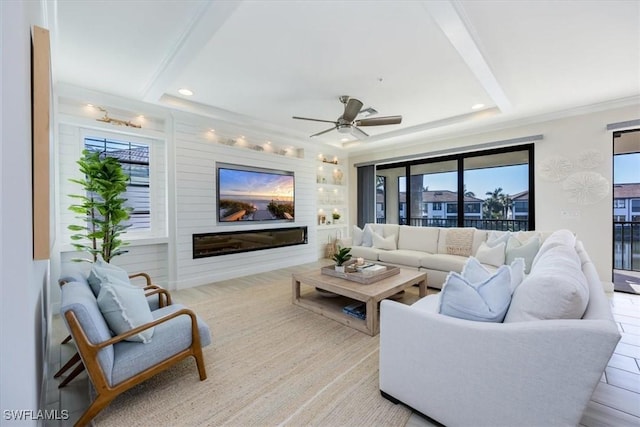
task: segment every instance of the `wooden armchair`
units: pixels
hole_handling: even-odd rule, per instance
[[[195,358],[200,380],[206,380],[206,375],[202,347],[211,343],[209,327],[191,310],[180,304],[173,304],[151,311],[154,320],[124,333],[113,336],[98,306],[96,299],[91,290],[85,283],[74,281],[62,285],[61,313],[76,344],[80,358],[96,391],[96,398],[75,424],[80,427],[86,425],[119,394],[142,382],[187,357],[191,356]],[[131,342],[126,339],[154,327],[153,337],[149,343]]]
[[[143,287],[151,310],[155,310],[172,304],[171,296],[168,291],[158,286],[153,284],[150,275],[143,272],[128,275],[131,280],[140,277],[145,279],[145,286]],[[62,388],[79,375],[85,368],[84,364],[78,362],[82,361],[77,351],[52,377],[59,378],[72,367],[75,366],[74,370],[58,385],[58,388]],[[74,276],[64,278],[59,280],[59,285],[61,286],[70,281],[78,281],[85,282],[86,278],[79,273]],[[73,336],[69,335],[60,343],[65,344],[71,340]]]

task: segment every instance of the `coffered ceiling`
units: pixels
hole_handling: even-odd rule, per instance
[[[419,140],[436,135],[507,123],[533,117],[556,115],[577,108],[603,108],[610,105],[638,103],[640,95],[640,1],[456,1],[308,1],[304,0],[222,1],[84,1],[58,0],[47,3],[51,31],[54,81],[207,115],[248,127],[320,144],[344,145],[355,151]],[[309,140],[309,135],[330,128],[332,124],[291,119],[293,115],[335,121],[343,112],[340,95],[351,95],[379,112],[375,116],[402,115],[402,124],[361,128],[372,136],[362,140],[333,131]],[[189,88],[194,94],[188,97],[177,93],[180,88]]]

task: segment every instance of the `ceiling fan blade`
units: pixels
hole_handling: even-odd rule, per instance
[[[319,122],[323,122],[336,124],[336,122],[334,121],[325,120],[319,119],[309,118],[294,116],[291,118],[295,119],[306,120]]]
[[[360,139],[369,137],[369,135],[368,134],[357,127],[356,126],[352,126],[351,129],[351,134],[357,138]]]
[[[362,102],[354,98],[350,98],[345,106],[344,114],[343,114],[342,118],[349,123],[353,121],[362,108],[363,104]]]
[[[358,126],[372,126],[383,125],[400,124],[402,120],[402,116],[387,116],[385,117],[366,118],[364,119],[357,120],[353,123]]]
[[[312,135],[310,135],[310,137],[314,137],[327,133],[336,129],[336,127],[333,127],[328,129],[317,133]]]

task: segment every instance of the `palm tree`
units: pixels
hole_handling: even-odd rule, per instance
[[[501,219],[505,217],[504,212],[504,204],[505,196],[501,187],[497,187],[493,192],[486,192],[486,196],[490,196],[485,200],[483,208],[484,212],[487,218],[492,219]]]
[[[472,191],[467,191],[466,184],[464,184],[463,189],[463,193],[465,197],[475,197],[475,193]]]

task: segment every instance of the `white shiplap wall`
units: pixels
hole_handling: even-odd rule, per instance
[[[174,122],[175,164],[176,186],[175,190],[176,228],[176,248],[177,288],[191,287],[239,276],[257,273],[317,260],[316,219],[315,161],[312,153],[302,157],[286,156],[219,144],[207,137],[207,128],[197,121],[179,119]],[[220,162],[291,171],[295,172],[295,224],[286,223],[239,225],[216,225],[216,185],[215,162]],[[275,228],[288,226],[308,226],[309,244],[197,259],[193,259],[192,246],[192,234],[199,233]]]
[[[79,185],[69,182],[70,178],[82,178],[78,170],[77,160],[82,156],[83,136],[103,136],[121,140],[141,141],[150,144],[152,161],[150,173],[153,194],[152,215],[153,229],[147,232],[129,232],[122,237],[131,244],[125,248],[130,252],[112,259],[113,264],[120,266],[130,273],[145,272],[151,276],[155,284],[165,287],[169,284],[168,258],[167,185],[167,151],[162,122],[148,120],[149,126],[145,126],[141,129],[119,127],[95,121],[91,115],[96,113],[71,101],[61,99],[58,105],[57,135],[56,196],[57,212],[55,249],[59,255],[59,263],[51,268],[55,280],[72,270],[88,270],[90,264],[72,262],[72,258],[86,258],[86,253],[75,251],[71,244],[68,225],[78,223],[74,213],[69,210],[68,206],[75,202],[68,194],[78,194],[81,190]],[[58,297],[57,292],[53,291],[54,303]]]

